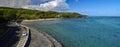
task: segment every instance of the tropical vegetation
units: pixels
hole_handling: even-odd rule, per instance
[[[0,22],[14,21],[16,21],[18,19],[25,19],[29,20],[34,19],[40,19],[53,18],[83,18],[87,16],[77,13],[63,12],[47,11],[43,11],[33,10],[24,9],[18,8],[12,8],[4,7],[0,7]]]

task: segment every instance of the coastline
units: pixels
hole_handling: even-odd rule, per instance
[[[21,22],[28,22],[39,21],[50,20],[58,20],[62,18],[48,18],[46,19],[40,19],[28,20],[24,20]]]
[[[47,33],[39,31],[35,29],[31,28],[29,28],[31,32],[31,41],[29,47],[63,47],[61,43],[57,41],[57,40]]]
[[[53,37],[47,33],[45,32],[40,31],[31,27],[27,27],[30,29],[31,34],[31,38],[30,42],[29,47],[63,47],[63,45]],[[58,20],[62,18],[50,18],[48,19],[42,19],[28,20],[23,20],[22,23],[30,22],[39,21],[49,20],[47,21],[52,20]]]

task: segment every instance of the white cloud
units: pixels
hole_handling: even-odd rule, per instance
[[[66,0],[0,0],[0,6],[9,7],[22,8],[28,9],[39,10],[47,11],[50,10],[55,11],[58,10],[56,11],[67,10],[69,8],[67,2],[66,4]],[[35,2],[40,3],[39,5],[37,4],[37,5],[33,3],[37,3]]]
[[[33,9],[46,11],[52,10],[53,11],[62,11],[60,10],[64,11],[62,10],[67,10],[69,7],[67,3],[66,4],[65,0],[53,0],[39,5],[28,5],[23,7],[23,8],[28,9]]]

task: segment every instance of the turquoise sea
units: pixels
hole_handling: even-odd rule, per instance
[[[75,19],[66,19],[52,20],[44,21],[40,21],[25,23],[25,25],[38,30],[43,31],[48,33],[54,37],[64,45],[64,47],[120,47],[120,17],[87,17],[89,18]]]

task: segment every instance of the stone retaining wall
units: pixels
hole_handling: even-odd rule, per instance
[[[29,28],[23,25],[18,25],[26,30],[22,31],[24,32],[28,35],[23,36],[22,34],[21,37],[18,43],[17,47],[25,47],[28,40],[30,34],[28,33],[30,33]]]

